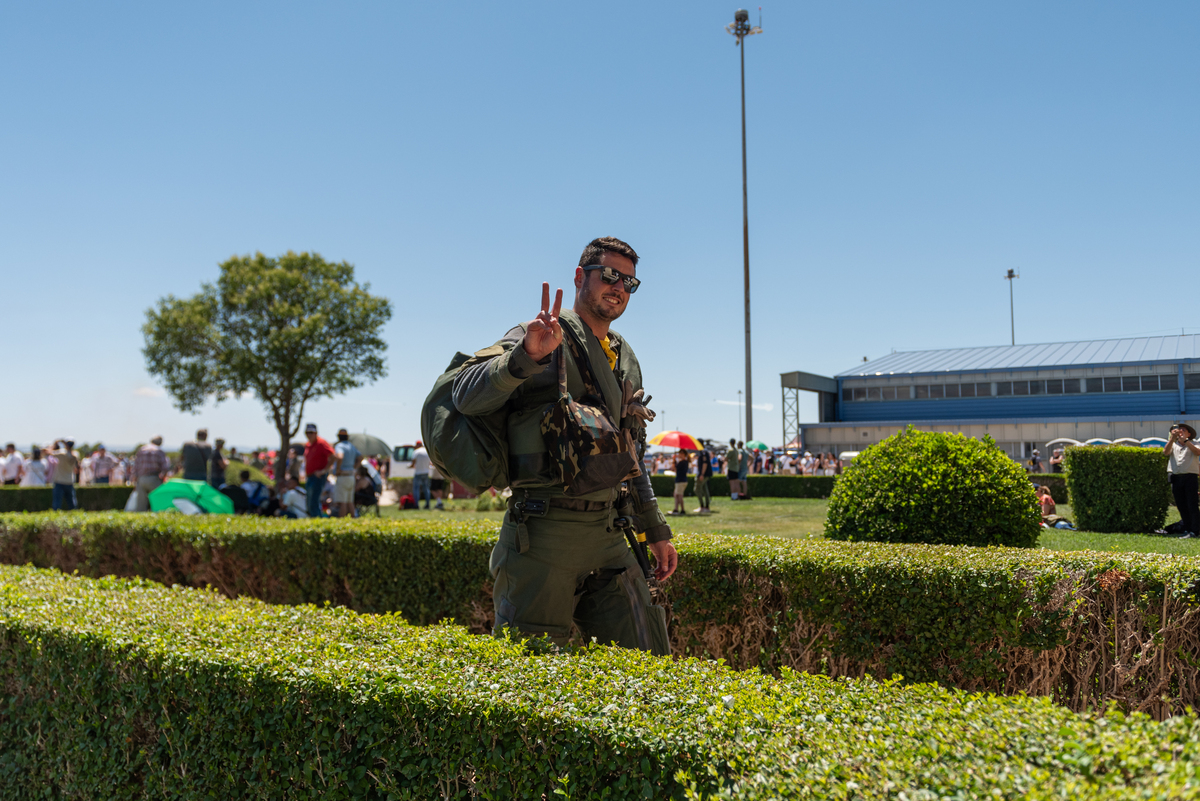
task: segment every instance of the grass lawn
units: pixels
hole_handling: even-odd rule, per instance
[[[681,517],[668,516],[668,521],[676,532],[720,533],[733,535],[756,534],[800,538],[822,536],[828,501],[816,499],[757,498],[751,501],[731,501],[727,498],[713,498],[713,515],[701,516],[691,513],[696,507],[695,499],[688,497],[688,515]],[[1084,550],[1157,553],[1200,556],[1200,539],[1185,540],[1150,535],[1112,534],[1044,529],[1038,547],[1061,551]],[[445,512],[418,510],[401,511],[396,507],[383,507],[383,517],[488,519],[500,523],[504,513],[497,511],[478,512],[473,501],[448,501],[449,510]],[[1069,519],[1073,518],[1070,505],[1058,505],[1059,514]],[[1176,510],[1170,507],[1167,524],[1179,520]],[[665,511],[671,509],[671,498],[659,499]]]

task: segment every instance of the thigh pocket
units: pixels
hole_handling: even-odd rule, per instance
[[[492,578],[496,579],[498,573],[507,561],[509,553],[516,547],[516,525],[505,521],[501,529],[498,541],[491,552],[489,564],[489,570]]]

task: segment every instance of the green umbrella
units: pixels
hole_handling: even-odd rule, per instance
[[[150,492],[148,496],[151,511],[161,511],[175,508],[173,501],[178,497],[193,502],[208,513],[225,514],[233,514],[234,510],[232,500],[204,481],[192,481],[180,479],[172,479]]]
[[[349,441],[365,456],[390,457],[392,453],[391,447],[385,442],[379,438],[365,433],[353,433],[349,435]]]
[[[752,440],[745,443],[745,448],[753,450],[759,450],[766,451],[771,449],[764,442],[757,440]]]

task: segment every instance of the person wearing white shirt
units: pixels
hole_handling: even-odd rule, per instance
[[[307,507],[307,497],[306,490],[300,486],[296,480],[290,478],[285,481],[286,490],[280,499],[281,503],[280,513],[289,518],[308,518]]]
[[[46,486],[49,467],[43,458],[41,449],[35,446],[32,450],[30,459],[23,465],[23,477],[20,482],[20,486]]]
[[[3,485],[18,485],[24,472],[25,461],[23,455],[15,449],[15,443],[8,443],[3,454],[0,458],[0,476],[3,480]]]
[[[1184,531],[1182,538],[1191,538],[1200,534],[1200,466],[1200,448],[1195,444],[1196,430],[1186,423],[1177,423],[1172,426],[1164,451],[1169,457],[1168,470],[1171,487],[1181,519],[1180,523]]]
[[[417,441],[413,460],[411,465],[414,470],[413,483],[413,495],[415,502],[419,505],[423,493],[425,500],[425,509],[430,509],[431,488],[430,473],[430,460],[427,450],[421,441]]]

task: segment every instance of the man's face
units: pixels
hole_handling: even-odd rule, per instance
[[[611,285],[602,282],[599,270],[584,271],[577,267],[575,282],[578,294],[578,301],[582,308],[595,317],[610,322],[617,319],[623,314],[630,297],[624,286],[623,280]],[[605,251],[597,262],[599,265],[610,267],[627,276],[636,277],[636,268],[628,258],[613,252]]]
[[[15,451],[15,447],[12,445],[8,445],[5,449],[5,453],[10,455]]]
[[[313,443],[317,440],[317,432],[311,431],[306,431],[305,435],[309,443]]]

